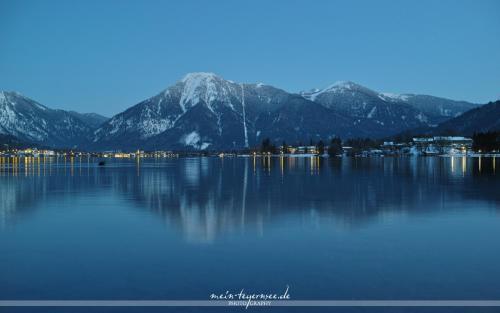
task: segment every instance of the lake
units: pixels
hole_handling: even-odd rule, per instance
[[[0,164],[0,300],[99,300],[141,299],[170,300],[208,300],[212,293],[220,294],[228,291],[269,292],[282,293],[288,285],[291,300],[484,300],[500,300],[500,162],[494,158],[437,157],[391,158],[248,157],[218,158],[107,159],[104,167],[98,167],[96,158],[59,158],[50,159],[20,158],[13,163],[4,158]],[[13,311],[75,312],[75,309],[9,308]],[[79,312],[122,312],[124,308],[79,308]],[[342,311],[379,312],[384,310],[347,308]],[[164,312],[167,308],[150,308],[146,311]],[[306,308],[288,308],[295,312],[311,311]],[[203,308],[183,308],[182,311],[203,311]],[[465,311],[472,312],[495,310],[473,308]],[[415,312],[434,312],[438,309],[427,310],[414,308]],[[454,312],[458,310],[441,308],[439,312]],[[254,308],[258,312],[273,310],[269,308]],[[126,311],[143,312],[147,310],[130,308]],[[384,309],[400,313],[401,309]]]

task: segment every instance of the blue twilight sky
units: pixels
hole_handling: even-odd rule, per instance
[[[294,92],[315,87],[322,87],[339,80],[351,80],[379,91],[423,93],[482,103],[500,98],[500,1],[475,0],[467,1],[385,1],[381,0],[353,1],[280,1],[276,0],[254,1],[151,1],[50,1],[0,1],[0,90],[14,90],[51,107],[113,115],[144,99],[154,95],[181,78],[188,72],[209,71],[238,82],[263,82]]]

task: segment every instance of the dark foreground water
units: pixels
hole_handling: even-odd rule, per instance
[[[370,159],[270,158],[200,158],[123,160],[107,161],[106,167],[98,167],[96,159],[20,159],[15,165],[0,163],[0,300],[43,299],[97,299],[118,300],[122,299],[207,300],[211,294],[237,291],[282,293],[288,284],[291,298],[297,300],[348,300],[352,299],[399,300],[440,299],[453,300],[500,299],[500,161],[492,158],[374,158]],[[206,311],[202,308],[37,308],[0,308],[0,312],[125,312]],[[359,312],[498,312],[498,308],[447,309],[359,308],[339,308],[334,311]],[[308,312],[334,309],[282,308],[255,308],[249,310]],[[245,311],[235,307],[211,309],[215,312]]]

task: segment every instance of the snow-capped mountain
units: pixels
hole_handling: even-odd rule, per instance
[[[402,130],[430,125],[433,121],[426,113],[403,101],[397,101],[365,87],[349,81],[341,81],[333,84],[323,89],[318,89],[308,92],[302,92],[301,95],[305,98],[346,115],[357,119],[357,127],[364,128],[370,128],[372,131],[372,136],[382,137]],[[373,126],[375,123],[378,127]]]
[[[73,147],[85,142],[96,126],[96,124],[102,122],[104,118],[96,114],[83,114],[61,110],[57,110],[51,109],[41,104],[18,93],[1,91],[0,94],[0,134],[10,135],[23,141],[30,142],[56,147]]]
[[[284,141],[291,144],[306,143],[312,140],[327,139],[335,135],[343,138],[360,137],[384,138],[407,130],[432,126],[460,114],[474,104],[421,95],[380,93],[351,82],[339,82],[325,88],[295,94],[261,83],[238,83],[224,79],[212,73],[191,73],[158,94],[108,119],[93,113],[86,114],[50,109],[33,100],[14,92],[0,92],[0,134],[12,136],[24,142],[33,142],[56,147],[78,147],[91,150],[182,149],[223,149],[251,147],[258,145],[265,138],[269,137],[277,143]]]
[[[428,95],[406,94],[380,93],[381,96],[388,101],[397,102],[404,102],[414,107],[415,109],[420,110],[427,116],[432,124],[436,124],[458,116],[469,110],[479,106],[480,105],[464,101],[457,101]]]
[[[145,149],[176,148],[210,149],[219,148],[239,148],[253,146],[261,142],[262,138],[271,137],[277,141],[286,140],[305,140],[330,137],[334,135],[345,136],[368,135],[364,130],[353,128],[354,120],[301,97],[261,83],[256,84],[238,83],[224,79],[212,73],[192,73],[157,95],[134,106],[110,119],[95,131],[93,147],[97,149],[107,148],[141,148]]]
[[[315,89],[308,92],[301,92],[301,95],[307,99],[317,102],[327,107],[339,110],[346,115],[358,118],[362,124],[368,120],[371,120],[378,124],[386,126],[386,130],[381,131],[386,132],[390,129],[404,130],[405,129],[435,125],[446,120],[459,115],[477,105],[463,101],[457,101],[425,95],[380,93],[365,87],[349,81],[342,81],[333,84],[323,89]]]

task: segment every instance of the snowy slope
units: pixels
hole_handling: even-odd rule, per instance
[[[480,105],[464,101],[458,101],[427,95],[405,94],[381,93],[381,95],[385,100],[395,102],[403,102],[408,104],[421,111],[428,116],[432,124],[436,124],[458,116],[469,110],[479,106]]]
[[[365,87],[349,81],[341,81],[333,84],[323,89],[317,89],[310,92],[302,92],[301,95],[305,98],[318,103],[326,107],[337,111],[343,114],[357,119],[357,123],[356,127],[365,128],[371,128],[373,136],[382,137],[406,129],[427,126],[430,122],[428,116],[422,111],[415,108],[409,104],[401,101],[389,101],[379,93]]]
[[[11,135],[24,141],[32,142],[57,147],[73,147],[85,142],[91,133],[93,128],[92,124],[96,117],[94,116],[88,117],[75,112],[69,112],[62,110],[57,110],[51,109],[41,104],[18,93],[1,91],[0,94],[0,134]]]
[[[223,149],[251,147],[258,145],[264,138],[269,137],[279,143],[284,140],[291,144],[321,139],[326,140],[332,136],[349,137],[367,137],[384,138],[411,129],[433,126],[460,114],[475,104],[422,95],[380,93],[349,81],[338,82],[325,88],[294,94],[265,84],[239,83],[224,79],[212,73],[189,73],[173,85],[153,96],[108,119],[96,114],[84,114],[51,109],[19,94],[11,92],[0,92],[0,134],[11,135],[21,140],[59,147],[71,147],[78,146],[85,149],[101,150],[170,149]]]
[[[329,108],[335,109],[349,116],[360,119],[361,125],[369,119],[388,128],[381,132],[388,132],[389,128],[397,130],[409,129],[419,127],[434,126],[439,123],[459,115],[477,105],[462,101],[455,101],[447,99],[424,95],[380,93],[355,83],[348,81],[342,81],[333,84],[323,89],[317,89],[307,92],[302,92],[301,95],[307,99],[317,102]]]
[[[307,140],[329,135],[366,134],[362,131],[348,129],[356,122],[331,110],[326,110],[322,107],[301,97],[261,83],[257,84],[238,83],[224,79],[212,73],[190,73],[175,84],[154,96],[113,117],[95,132],[93,147],[97,149],[108,147],[124,149],[147,148],[151,149],[178,148],[208,149],[223,148],[238,148],[254,146],[267,136],[271,136],[275,139],[296,139]],[[284,121],[285,112],[290,120],[301,120],[301,126],[294,125],[295,131],[278,134],[272,126]],[[318,112],[328,111],[323,117],[305,114],[307,110]],[[301,109],[294,111],[294,117],[288,109],[293,103]],[[326,119],[320,123],[324,129],[318,130],[316,117]],[[336,124],[332,120],[342,120],[342,123]],[[308,120],[305,116],[310,116]]]

